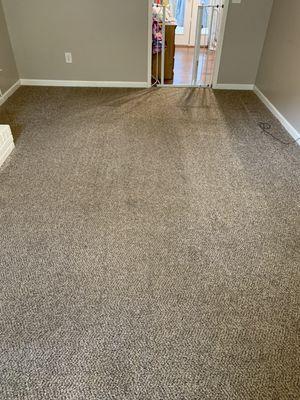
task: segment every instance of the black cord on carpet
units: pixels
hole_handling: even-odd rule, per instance
[[[272,125],[268,123],[264,122],[259,122],[258,125],[263,133],[270,136],[274,139],[282,144],[286,145],[290,145],[295,143],[299,141],[300,139],[300,138],[297,139],[290,142],[286,142],[278,138],[271,133],[270,130],[272,127]]]

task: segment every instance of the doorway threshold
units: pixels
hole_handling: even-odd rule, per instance
[[[155,86],[159,88],[192,88],[207,89],[212,88],[212,85],[206,85],[188,84],[159,84]]]

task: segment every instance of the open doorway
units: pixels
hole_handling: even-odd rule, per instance
[[[224,12],[224,0],[170,0],[166,2],[158,0],[158,2],[152,4],[152,83],[171,86],[211,87],[213,82],[214,76],[217,71],[219,54],[218,53],[222,43],[227,7]]]

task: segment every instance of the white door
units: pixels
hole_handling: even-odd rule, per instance
[[[193,10],[193,5],[196,0],[177,0],[176,2],[175,17],[177,25],[175,41],[175,45],[189,46],[190,40],[191,26]]]
[[[175,43],[176,45],[187,46],[195,46],[196,25],[197,21],[197,13],[199,4],[206,5],[213,5],[217,4],[220,0],[172,0],[173,7],[174,11],[173,11],[177,24]],[[204,8],[203,19],[203,26],[201,40],[201,46],[208,46],[208,40],[210,27],[210,23],[212,20],[212,15],[213,9],[208,7],[209,8]]]

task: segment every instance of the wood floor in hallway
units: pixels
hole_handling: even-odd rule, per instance
[[[173,84],[177,85],[180,84],[191,84],[194,52],[194,47],[182,47],[176,46],[175,56],[174,75],[174,79]],[[215,51],[210,51],[205,48],[201,49],[198,78],[198,82],[203,85],[211,83],[215,58]],[[203,66],[201,69],[201,65]]]

